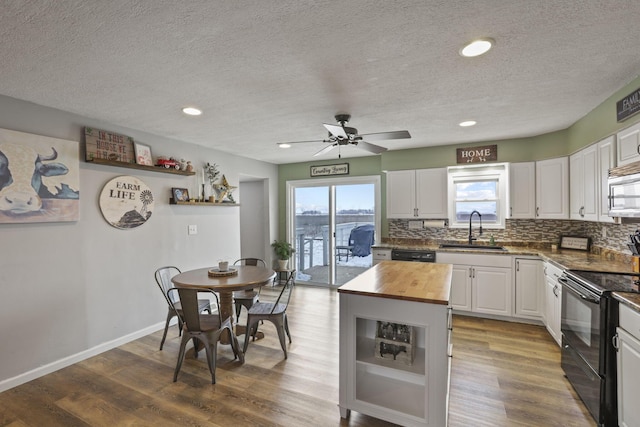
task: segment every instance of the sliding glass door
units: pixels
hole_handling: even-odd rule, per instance
[[[295,260],[298,281],[309,283],[340,286],[359,274],[371,266],[371,247],[379,233],[380,217],[378,208],[380,201],[379,177],[338,178],[317,180],[291,181],[287,183],[287,219],[288,237],[296,249]]]

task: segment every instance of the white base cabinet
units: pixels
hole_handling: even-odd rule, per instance
[[[450,370],[448,322],[448,306],[443,304],[433,304],[344,293],[340,293],[340,415],[344,418],[348,417],[351,410],[404,426],[447,426],[449,375]],[[375,358],[377,349],[375,343],[377,320],[413,326],[415,333],[415,357],[411,366],[398,361]]]
[[[545,325],[548,331],[560,347],[562,345],[561,326],[561,308],[562,292],[561,287],[558,282],[558,278],[562,275],[562,270],[549,262],[545,262],[543,267],[544,271],[545,289]]]
[[[453,309],[463,311],[502,316],[512,316],[512,280],[511,257],[503,255],[472,255],[456,253],[437,253],[437,263],[453,264],[450,304]]]
[[[544,285],[542,263],[541,259],[515,258],[515,310],[514,315],[517,317],[538,320],[542,319],[544,305]]]
[[[640,313],[634,311],[621,303],[619,327],[617,329],[617,389],[618,411],[618,425],[624,427],[631,427],[640,426],[640,406],[637,401],[640,394]]]

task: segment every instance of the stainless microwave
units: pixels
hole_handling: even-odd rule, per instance
[[[610,176],[608,182],[609,196],[608,194],[609,206],[608,214],[610,217],[631,218],[640,218],[640,172],[619,176]]]

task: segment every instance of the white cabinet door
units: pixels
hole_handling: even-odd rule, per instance
[[[387,193],[387,218],[414,218],[417,216],[416,209],[416,203],[415,170],[404,170],[402,171],[388,171],[386,177]]]
[[[438,219],[447,218],[448,214],[447,203],[447,172],[446,168],[436,168],[432,169],[423,169],[415,171],[416,187],[416,200],[417,214],[419,218],[427,218]]]
[[[598,170],[599,174],[598,181],[598,190],[597,194],[598,206],[598,220],[602,222],[614,222],[613,218],[608,215],[609,204],[608,193],[608,170],[616,166],[615,163],[616,158],[615,153],[615,136],[611,136],[598,143]]]
[[[536,218],[541,219],[569,219],[569,188],[568,157],[562,157],[536,162]]]
[[[640,161],[640,122],[621,131],[616,134],[617,144],[617,165],[620,166],[633,162]]]
[[[472,267],[467,265],[453,265],[452,274],[450,300],[452,309],[467,311],[471,311],[472,307],[471,302],[471,277]]]
[[[542,318],[544,303],[544,283],[542,271],[542,261],[534,259],[515,259],[515,315],[519,317],[538,319]]]
[[[598,217],[598,203],[597,196],[599,189],[598,156],[598,145],[594,144],[570,156],[569,164],[570,180],[570,218],[584,220],[597,221]]]
[[[561,304],[561,290],[555,277],[551,276],[545,276],[546,287],[545,294],[545,324],[549,333],[560,346],[561,344],[561,335],[560,326],[561,320],[560,316]]]
[[[640,394],[640,341],[625,331],[624,329],[618,328],[617,372],[618,414],[618,426],[631,427],[640,426],[640,406],[637,401]]]
[[[510,163],[510,203],[509,216],[513,219],[535,219],[535,162],[523,162],[521,163]]]
[[[472,274],[472,311],[482,313],[506,316],[512,316],[511,291],[511,282],[510,278],[511,270],[506,268],[486,267],[473,267]]]
[[[584,184],[583,180],[584,170],[584,160],[581,152],[578,152],[570,156],[569,161],[569,171],[570,193],[570,219],[582,219],[582,211],[584,207]]]

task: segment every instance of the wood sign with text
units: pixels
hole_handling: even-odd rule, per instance
[[[91,162],[94,158],[129,163],[136,163],[133,144],[133,138],[102,130],[85,127],[85,136],[86,160]]]
[[[616,103],[617,122],[620,122],[640,112],[640,88],[639,88]]]
[[[345,175],[349,174],[349,163],[340,164],[317,166],[310,166],[310,176],[313,177],[322,176]]]
[[[487,146],[478,147],[460,148],[457,149],[457,164],[468,163],[482,163],[497,160],[497,145],[491,145]]]

